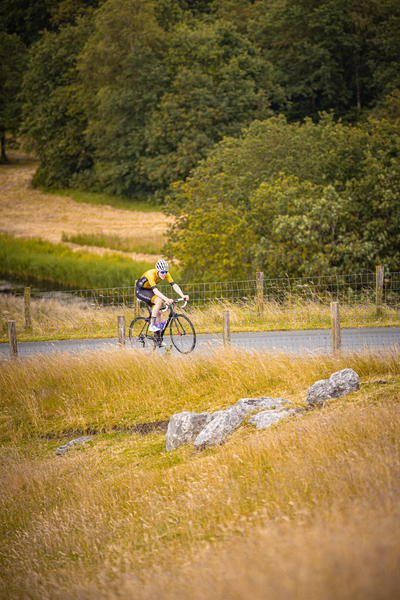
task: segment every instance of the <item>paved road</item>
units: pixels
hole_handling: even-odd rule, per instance
[[[284,331],[245,333],[232,333],[232,345],[248,349],[263,349],[289,351],[298,354],[306,352],[330,352],[332,348],[331,334],[329,330],[307,330],[303,331]],[[358,350],[364,347],[389,347],[395,345],[400,346],[400,327],[386,327],[381,328],[358,328],[341,330],[343,350]],[[76,352],[93,351],[117,347],[118,340],[114,338],[107,339],[67,340],[40,342],[23,342],[18,344],[18,351],[20,356],[52,352]],[[204,351],[222,345],[222,335],[199,335],[195,352]],[[9,358],[9,344],[0,344],[0,359]]]

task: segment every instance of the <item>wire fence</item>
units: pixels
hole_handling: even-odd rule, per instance
[[[190,297],[190,302],[185,311],[193,321],[198,333],[222,333],[222,311],[229,309],[231,330],[235,333],[256,331],[260,332],[327,329],[331,327],[330,302],[339,300],[341,324],[343,328],[400,326],[400,272],[385,273],[374,273],[296,278],[264,279],[261,272],[252,280],[227,282],[189,283],[181,287]],[[68,339],[94,337],[117,337],[117,315],[124,315],[127,325],[139,314],[148,315],[145,305],[136,299],[134,286],[127,287],[53,292],[35,292],[18,296],[0,295],[0,342],[6,342],[8,337],[7,322],[15,319],[18,339],[22,341]],[[159,289],[167,296],[177,298],[176,293],[167,285],[160,285]]]
[[[299,300],[326,303],[337,301],[344,303],[359,303],[376,300],[377,274],[372,273],[293,278],[266,279],[259,277],[248,280],[221,282],[197,282],[184,284],[184,292],[190,295],[192,305],[196,307],[205,306],[215,301],[244,302],[258,298],[261,294],[266,302],[288,303]],[[32,292],[30,297],[38,299],[55,300],[65,303],[77,303],[94,309],[107,307],[133,305],[135,301],[135,286],[124,287],[88,289],[68,291]],[[398,305],[400,297],[400,272],[387,273],[383,275],[382,288],[382,303],[388,305]],[[159,284],[158,288],[165,294],[175,294],[168,284]]]

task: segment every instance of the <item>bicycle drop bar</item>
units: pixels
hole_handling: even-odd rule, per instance
[[[184,303],[182,306],[183,309],[187,304],[187,302],[186,300],[182,298],[182,299],[173,300],[173,303],[185,302]],[[171,305],[166,305],[164,308],[160,309],[161,312],[165,312],[169,307]]]

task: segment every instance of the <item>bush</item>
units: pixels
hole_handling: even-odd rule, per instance
[[[268,277],[298,276],[374,270],[377,263],[393,270],[400,269],[400,138],[398,126],[384,121],[370,121],[358,128],[335,122],[332,116],[324,114],[318,125],[307,119],[304,124],[288,124],[284,117],[253,123],[239,139],[225,138],[187,181],[175,184],[167,209],[179,217],[170,231],[169,255],[179,259],[185,274],[199,266],[207,279],[228,279],[230,273],[237,273],[239,278],[248,276],[256,269],[263,270]]]

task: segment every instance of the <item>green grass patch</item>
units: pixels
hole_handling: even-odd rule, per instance
[[[69,242],[81,245],[100,247],[131,253],[160,254],[165,241],[164,236],[160,235],[147,239],[142,236],[136,238],[132,237],[128,238],[123,238],[115,234],[106,234],[102,233],[78,233],[73,235],[69,235],[65,233],[62,234],[62,241]]]
[[[43,192],[49,194],[58,195],[70,198],[76,202],[100,205],[108,205],[118,209],[142,212],[161,212],[161,207],[155,204],[151,204],[148,200],[142,198],[140,199],[130,199],[105,193],[89,192],[71,189],[53,188],[46,188],[38,187]]]
[[[136,262],[116,254],[100,257],[90,253],[81,251],[74,252],[63,244],[54,244],[38,239],[29,239],[15,238],[6,234],[0,234],[0,270],[3,274],[15,276],[26,279],[27,282],[31,280],[47,281],[65,286],[88,289],[92,288],[132,286],[136,280],[147,270],[154,267],[153,263],[141,262]]]

